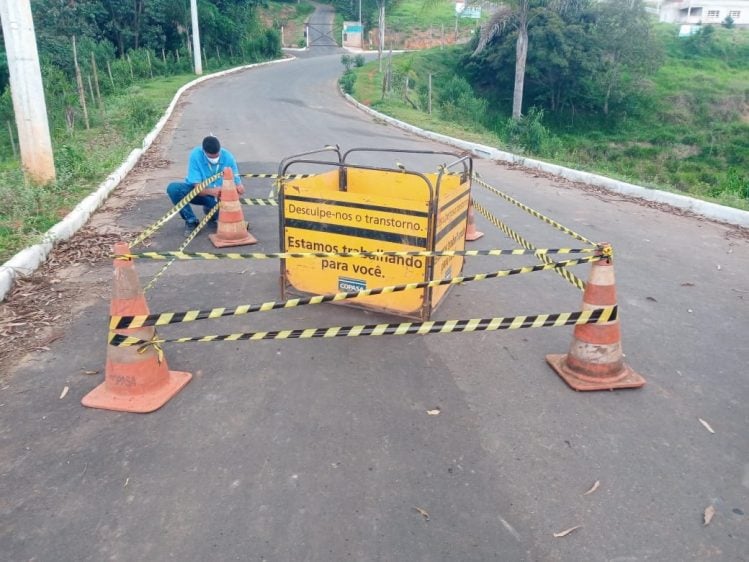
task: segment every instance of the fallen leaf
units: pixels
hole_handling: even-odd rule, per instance
[[[568,535],[574,531],[582,527],[581,525],[576,525],[578,526],[575,526],[565,530],[558,533],[554,533],[553,535],[555,538],[559,538],[564,537]]]
[[[698,418],[699,421],[709,432],[714,434],[715,432],[708,422],[700,418]]]
[[[99,373],[99,371],[97,370],[86,370],[81,372],[83,373],[81,374],[88,375],[94,375]]]
[[[433,416],[439,415],[441,412],[440,408],[438,406],[437,408],[430,410],[427,411],[427,414]]]
[[[648,300],[653,302],[657,302],[657,301],[654,297],[648,296],[647,295],[646,300]]]
[[[597,480],[590,489],[583,494],[583,495],[587,495],[591,494],[597,490],[600,485],[600,481]]]
[[[418,512],[418,513],[424,517],[424,519],[428,521],[430,518],[429,513],[424,510],[418,507],[415,507],[414,505],[413,509]]]
[[[60,395],[59,399],[63,399],[65,397],[69,390],[69,386],[65,386],[62,391],[61,395]]]
[[[129,477],[127,477],[124,483],[123,487],[126,487],[128,485],[129,481]]]
[[[691,287],[695,286],[695,284],[691,282],[683,282],[685,283],[681,283],[681,286],[687,287]]]
[[[704,510],[703,519],[704,517],[704,526],[705,526],[709,525],[714,516],[716,512],[715,508],[711,505]]]

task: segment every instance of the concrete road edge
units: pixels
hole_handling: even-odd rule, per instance
[[[511,163],[552,174],[573,181],[602,188],[614,192],[654,202],[667,204],[723,223],[749,228],[749,212],[708,202],[682,195],[639,186],[610,178],[549,163],[502,151],[492,147],[470,142],[425,130],[380,113],[361,103],[341,90],[342,95],[351,103],[363,111],[390,124],[423,137],[469,151],[476,157]]]
[[[293,56],[281,59],[246,65],[199,77],[183,86],[179,89],[162,117],[154,127],[144,138],[141,147],[132,151],[124,162],[113,172],[101,184],[58,223],[48,230],[43,236],[41,242],[21,250],[0,266],[0,302],[4,299],[11,289],[17,277],[30,275],[44,262],[56,243],[68,239],[84,226],[90,217],[106,200],[114,190],[135,166],[140,158],[152,144],[170,118],[179,99],[184,92],[202,82],[246,69],[264,66],[293,60]]]

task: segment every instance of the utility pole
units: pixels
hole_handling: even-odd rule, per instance
[[[202,68],[201,51],[199,32],[198,12],[197,5],[197,0],[190,0],[191,10],[191,18],[193,34],[193,48],[194,70],[196,75],[202,75],[203,71]]]
[[[29,0],[16,0],[12,1],[0,0],[0,16],[6,49],[13,105],[18,133],[22,164],[25,174],[34,182],[44,184],[53,182],[56,178],[50,133],[32,15]]]

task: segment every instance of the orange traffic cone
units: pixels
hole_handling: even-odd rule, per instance
[[[184,372],[170,371],[166,362],[151,345],[140,350],[134,346],[117,346],[109,345],[107,349],[105,380],[82,399],[82,404],[87,407],[129,412],[144,413],[151,412],[161,407],[190,381],[192,374]],[[132,260],[115,259],[113,289],[110,311],[111,316],[132,316],[149,314],[149,310]],[[149,341],[154,337],[155,331],[153,327],[116,330],[117,333]],[[125,243],[117,243],[114,247],[115,256],[129,254],[129,246]]]
[[[568,355],[547,355],[546,360],[557,373],[569,386],[578,391],[601,390],[611,390],[619,388],[639,388],[645,384],[645,379],[623,362],[619,318],[602,324],[584,324],[575,326],[573,340]],[[617,305],[613,264],[610,258],[593,262],[589,280],[583,295],[583,310],[592,310]]]
[[[472,200],[470,201],[468,211],[468,218],[466,231],[465,238],[466,241],[474,241],[479,239],[484,236],[484,233],[477,230],[475,224],[475,219]]]
[[[224,247],[257,244],[257,239],[248,232],[248,224],[244,219],[242,208],[239,200],[239,196],[234,183],[232,168],[226,167],[224,171],[220,202],[217,232],[208,236],[215,247]]]

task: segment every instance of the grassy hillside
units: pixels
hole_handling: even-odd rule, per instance
[[[648,85],[652,92],[647,105],[613,123],[593,116],[544,116],[520,135],[507,133],[507,116],[470,92],[447,92],[457,86],[451,77],[460,75],[464,48],[435,49],[395,56],[392,61],[391,90],[383,96],[383,77],[375,62],[358,69],[354,92],[355,97],[385,113],[431,130],[462,137],[580,169],[591,171],[649,187],[673,191],[743,209],[749,209],[749,30],[717,28],[711,45],[688,50],[678,37],[675,26],[661,25],[657,31],[666,51],[666,61]],[[426,113],[428,102],[427,86],[429,73],[433,81],[432,115]],[[406,76],[409,80],[409,101],[404,98]]]

